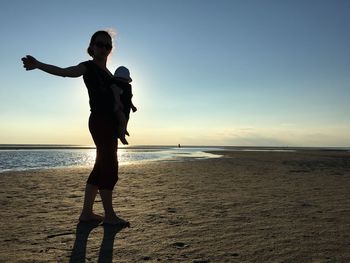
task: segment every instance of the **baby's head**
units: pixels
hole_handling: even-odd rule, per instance
[[[129,70],[125,67],[123,66],[121,66],[117,68],[114,74],[115,77],[119,78],[124,81],[129,83],[132,82],[132,79],[131,79]]]

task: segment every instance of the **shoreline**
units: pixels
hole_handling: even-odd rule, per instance
[[[231,262],[345,262],[350,261],[349,241],[350,237],[350,153],[329,151],[289,152],[262,152],[224,151],[222,158],[169,162],[151,162],[120,166],[120,177],[116,188],[113,201],[120,216],[131,222],[131,229],[107,229],[102,226],[93,227],[87,234],[85,244],[79,234],[82,230],[77,223],[83,199],[85,183],[91,168],[69,168],[6,173],[0,175],[0,183],[6,187],[0,190],[0,200],[2,207],[0,242],[0,258],[6,262],[69,262],[72,256],[81,255],[89,262],[96,262],[101,256],[107,263],[111,256],[117,262]],[[98,196],[95,209],[98,214],[103,212],[101,200]]]

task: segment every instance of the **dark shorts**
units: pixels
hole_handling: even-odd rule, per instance
[[[117,133],[117,124],[114,118],[107,115],[107,116],[101,114],[91,113],[89,120],[89,129],[96,147],[96,158],[95,162],[94,167],[87,181],[88,184],[96,185],[99,189],[104,190],[113,190],[114,187],[118,180],[118,167],[117,150],[118,146]]]

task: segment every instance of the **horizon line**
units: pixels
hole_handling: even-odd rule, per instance
[[[276,145],[196,145],[184,144],[186,145],[178,144],[166,144],[162,145],[151,144],[147,145],[121,145],[117,148],[124,149],[143,148],[148,147],[146,148],[169,147],[174,147],[178,148],[179,146],[185,148],[194,147],[198,147],[198,148],[202,147],[212,148],[216,147],[229,148],[261,148],[259,149],[266,148],[278,148],[291,149],[295,148],[314,149],[346,149],[350,148],[350,146],[292,146],[284,145],[286,146]],[[95,145],[68,144],[0,144],[0,150],[23,149],[96,149]]]

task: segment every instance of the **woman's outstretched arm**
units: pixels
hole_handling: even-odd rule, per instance
[[[75,66],[73,66],[65,68],[61,68],[56,66],[43,63],[37,60],[33,57],[29,55],[26,55],[28,56],[22,58],[23,63],[23,67],[27,70],[39,69],[50,74],[58,76],[67,77],[72,77],[72,78],[81,76],[85,73],[86,67],[82,64],[81,63]]]

